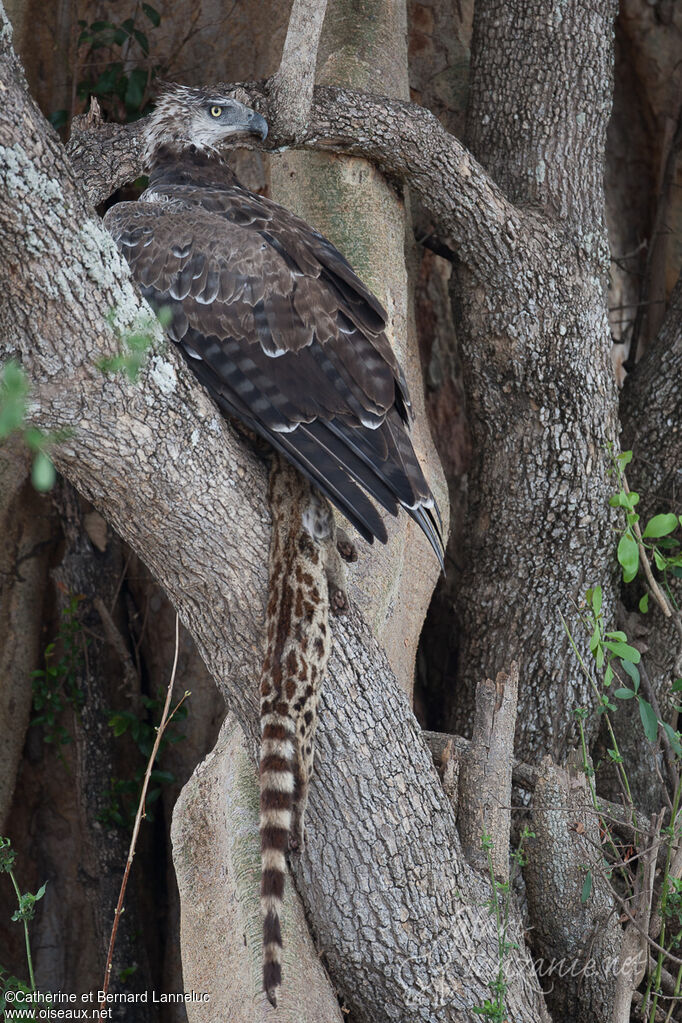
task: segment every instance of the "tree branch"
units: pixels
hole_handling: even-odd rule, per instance
[[[338,88],[316,86],[307,129],[298,133],[297,147],[362,156],[374,162],[389,177],[404,182],[419,195],[447,242],[481,282],[519,294],[532,290],[532,267],[547,266],[562,244],[546,220],[534,210],[517,210],[458,139],[448,133],[430,111],[413,104]],[[101,202],[113,189],[143,172],[138,138],[144,122],[140,121],[131,126],[107,126],[98,152],[97,137],[89,130],[84,137],[76,133],[69,144],[69,154],[78,174],[94,182],[88,185],[91,202]],[[265,83],[221,83],[220,88],[233,93],[239,100],[257,108],[272,124],[277,125],[276,107]],[[269,145],[288,147],[292,130],[279,135],[276,129],[270,134]],[[523,264],[527,269],[522,275],[518,270]]]
[[[512,763],[519,680],[518,663],[513,662],[508,673],[500,672],[495,682],[489,679],[481,681],[478,686],[475,718],[471,746],[463,759],[459,783],[458,825],[464,853],[469,863],[483,872],[487,867],[488,850],[482,847],[481,839],[483,834],[489,835],[492,845],[491,853],[496,879],[505,882],[509,880],[509,841],[511,822]]]
[[[328,0],[294,0],[279,68],[268,81],[270,130],[279,138],[294,142],[305,136],[305,128],[309,119],[313,96],[318,46]]]

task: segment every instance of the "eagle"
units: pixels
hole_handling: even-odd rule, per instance
[[[144,159],[150,175],[148,186],[137,202],[120,202],[108,210],[103,220],[152,308],[169,310],[166,331],[222,412],[241,421],[287,459],[324,494],[368,542],[387,542],[387,530],[374,502],[396,516],[400,506],[420,525],[443,569],[442,525],[438,509],[409,439],[413,415],[406,380],[385,333],[387,312],[330,241],[281,205],[242,186],[225,161],[225,148],[248,138],[266,140],[268,125],[261,115],[227,94],[173,84],[164,87],[144,128]]]

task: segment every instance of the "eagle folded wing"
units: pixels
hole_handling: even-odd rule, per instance
[[[153,308],[168,307],[173,315],[167,331],[186,356],[195,373],[224,411],[238,417],[282,452],[329,497],[367,540],[386,540],[386,529],[368,494],[394,515],[400,503],[421,526],[442,563],[442,540],[433,512],[438,513],[405,429],[411,414],[406,382],[384,332],[385,313],[375,296],[365,287],[333,245],[284,208],[238,187],[157,182],[137,203],[120,203],[108,212],[104,220]]]

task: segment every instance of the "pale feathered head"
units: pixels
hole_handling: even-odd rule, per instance
[[[201,150],[217,151],[228,141],[247,136],[257,136],[264,140],[268,130],[267,122],[261,115],[230,96],[201,89],[174,84],[168,84],[160,91],[154,111],[148,119],[145,130],[145,159],[148,164],[153,163],[154,154],[161,145],[167,145],[179,149],[192,145]]]

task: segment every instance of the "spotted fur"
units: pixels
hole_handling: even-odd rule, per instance
[[[288,849],[303,850],[305,838],[304,819],[313,767],[318,698],[330,651],[329,610],[345,610],[345,600],[333,515],[326,500],[284,460],[275,455],[271,466],[269,494],[273,520],[270,556],[270,581],[267,611],[267,643],[261,683],[260,819],[262,868],[261,903],[263,922],[263,984],[269,1001],[275,1006],[281,981],[281,910]]]

